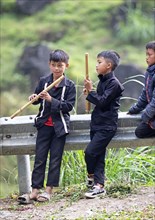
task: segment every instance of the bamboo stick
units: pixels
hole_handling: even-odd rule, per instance
[[[35,98],[28,102],[14,113],[15,114],[13,114],[9,117],[12,119],[16,116],[20,114],[23,110],[33,103],[39,99],[41,93],[39,93]],[[57,84],[61,82],[64,78],[64,75],[63,75],[60,77],[52,83],[46,88],[41,92],[47,91],[46,92],[48,91]]]
[[[85,53],[85,74],[87,81],[89,78],[89,69],[88,62],[89,54],[87,53]],[[90,112],[91,106],[90,102],[87,100],[86,99],[85,108],[85,112],[88,114]],[[88,90],[86,93],[88,94]]]

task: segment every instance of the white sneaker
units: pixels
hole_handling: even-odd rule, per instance
[[[94,198],[101,195],[105,195],[106,194],[106,190],[104,188],[97,185],[94,185],[91,190],[90,190],[86,193],[85,194],[86,198]]]

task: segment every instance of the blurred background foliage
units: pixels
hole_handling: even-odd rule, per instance
[[[68,76],[74,80],[76,84],[83,84],[85,70],[84,55],[87,51],[89,54],[89,61],[90,77],[93,81],[97,80],[95,72],[96,54],[102,50],[113,49],[117,51],[121,56],[121,63],[129,63],[137,65],[141,68],[146,68],[145,57],[145,44],[149,41],[154,39],[154,19],[153,14],[154,0],[145,1],[141,0],[99,0],[84,0],[86,1],[79,0],[75,1],[59,0],[47,5],[40,11],[32,15],[26,15],[19,13],[16,9],[16,0],[1,0],[1,65],[0,69],[1,79],[1,116],[8,116],[20,107],[27,102],[27,97],[33,92],[30,83],[31,78],[17,71],[16,66],[25,47],[40,44],[46,45],[51,49],[63,49],[69,53],[70,57],[70,67],[67,72]],[[24,114],[36,114],[36,110],[34,106],[25,110]]]

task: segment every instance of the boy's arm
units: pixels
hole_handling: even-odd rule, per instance
[[[102,95],[100,95],[95,91],[90,91],[87,97],[85,98],[89,101],[95,105],[101,108],[104,108],[108,106],[109,104],[115,97],[120,96],[123,90],[123,89],[119,84],[114,81],[111,82],[111,83],[107,85],[106,89]]]
[[[128,112],[128,114],[137,114],[143,110],[144,110],[148,103],[147,101],[146,94],[146,90],[147,89],[143,88],[142,92],[139,98],[138,99],[137,103],[131,106]]]
[[[34,98],[43,90],[42,85],[42,81],[41,78],[34,92],[34,95],[33,93],[30,97],[29,95],[29,100],[30,100]],[[36,105],[40,103],[41,101],[40,97],[39,99],[31,104]]]
[[[152,98],[150,102],[151,103],[147,103],[149,104],[147,105],[145,110],[142,114],[142,120],[147,123],[148,122],[155,117],[155,89],[154,87],[153,94]]]

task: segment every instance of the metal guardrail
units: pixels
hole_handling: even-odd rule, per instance
[[[18,172],[19,188],[20,193],[26,193],[30,191],[30,184],[31,180],[30,169],[30,160],[29,155],[35,154],[36,129],[33,125],[34,121],[35,115],[30,115],[26,116],[20,116],[13,119],[8,117],[4,117],[0,118],[0,155],[17,155],[18,168]],[[126,112],[120,112],[119,115],[118,125],[118,129],[116,134],[108,146],[108,147],[113,148],[120,148],[127,147],[132,148],[144,146],[155,146],[155,138],[150,138],[140,139],[135,136],[134,132],[136,127],[140,121],[141,115],[127,115]],[[65,146],[65,150],[84,150],[84,149],[90,141],[89,134],[90,114],[85,114],[81,115],[71,115],[70,129],[70,133],[67,137]]]
[[[0,119],[0,138],[1,136],[0,145],[0,155],[19,155],[28,154],[30,155],[35,154],[35,149],[36,133],[37,133],[36,129],[33,125],[34,121],[34,115],[29,115],[27,116],[21,116],[11,119],[8,117],[4,117]],[[135,136],[134,131],[140,120],[140,115],[128,115],[124,112],[120,112],[119,115],[118,128],[117,132],[115,136],[109,145],[109,147],[115,147],[119,148],[126,147],[149,146],[155,145],[155,138],[143,139],[139,139]],[[65,150],[83,150],[90,141],[89,134],[90,114],[82,115],[71,115],[71,126],[70,133],[67,137],[65,148]]]

